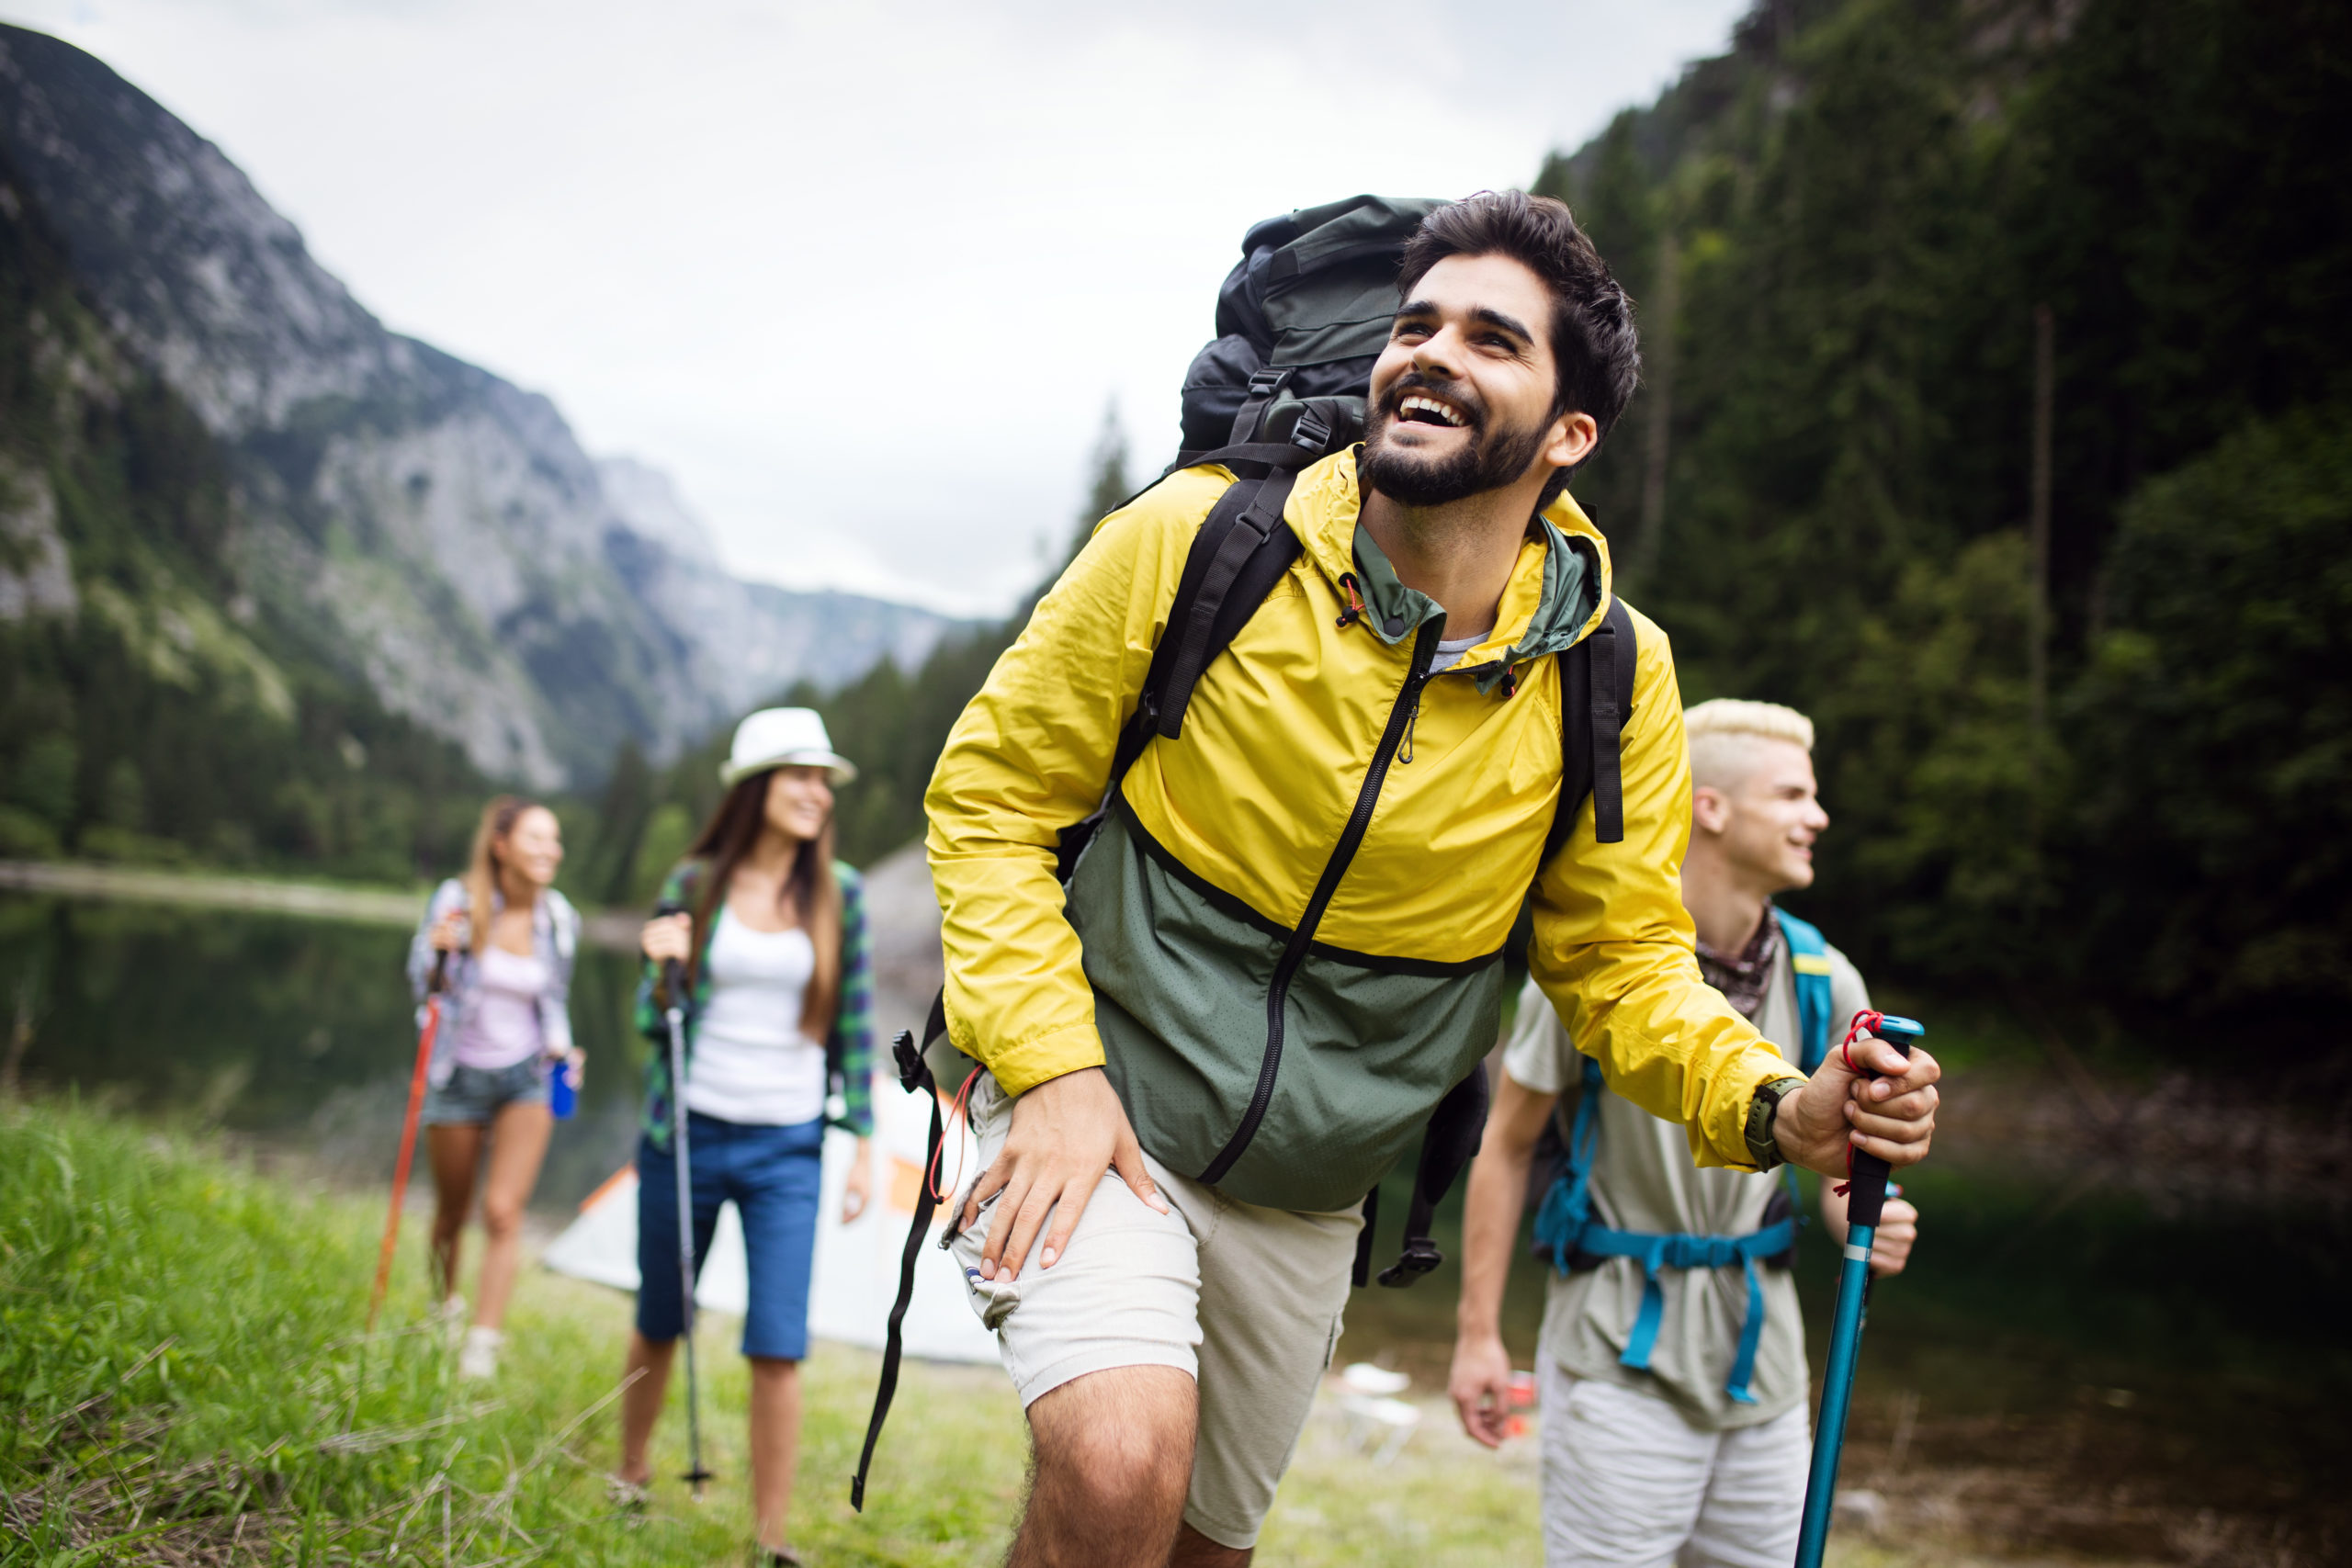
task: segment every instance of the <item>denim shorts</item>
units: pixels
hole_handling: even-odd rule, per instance
[[[822,1118],[787,1126],[735,1123],[689,1111],[687,1131],[695,1276],[706,1262],[722,1202],[734,1201],[744,1233],[749,1290],[741,1351],[748,1357],[799,1361],[806,1357],[811,1264],[821,1187]],[[641,1140],[639,1155],[639,1293],[635,1325],[648,1341],[675,1340],[683,1328],[675,1154]]]
[[[548,1104],[549,1089],[544,1057],[537,1055],[503,1068],[485,1069],[458,1064],[447,1084],[429,1088],[421,1118],[424,1125],[486,1124],[507,1104]]]

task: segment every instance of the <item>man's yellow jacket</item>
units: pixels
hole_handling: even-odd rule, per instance
[[[1792,1069],[1701,977],[1679,885],[1691,793],[1681,707],[1666,637],[1638,615],[1633,707],[1622,737],[1624,840],[1599,844],[1589,800],[1560,851],[1538,871],[1563,773],[1559,654],[1599,626],[1611,589],[1605,542],[1566,495],[1529,528],[1490,635],[1446,671],[1428,676],[1444,612],[1402,582],[1358,520],[1357,454],[1350,450],[1304,470],[1284,506],[1303,553],[1195,687],[1179,739],[1149,741],[1064,889],[1055,871],[1058,837],[1102,805],[1118,734],[1136,706],[1194,535],[1233,476],[1214,466],[1175,473],[1102,522],[956,725],[927,794],[929,858],[943,910],[949,1037],[1015,1095],[1066,1072],[1104,1065],[1148,1153],[1245,1202],[1331,1211],[1358,1202],[1497,1038],[1508,933],[1532,889],[1532,971],[1613,1091],[1662,1118],[1685,1123],[1699,1164],[1750,1166],[1744,1126],[1755,1089]]]

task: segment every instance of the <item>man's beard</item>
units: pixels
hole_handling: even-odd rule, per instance
[[[1364,483],[1404,505],[1419,508],[1440,506],[1507,486],[1521,479],[1544,446],[1544,428],[1522,429],[1493,426],[1481,401],[1463,383],[1433,380],[1411,371],[1392,387],[1374,415],[1361,464]],[[1400,449],[1387,439],[1398,423],[1395,411],[1403,399],[1419,390],[1445,399],[1465,416],[1471,439],[1451,457],[1431,457]]]

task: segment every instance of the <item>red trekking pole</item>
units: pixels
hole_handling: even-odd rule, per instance
[[[367,1330],[371,1334],[388,1288],[389,1276],[396,1248],[398,1234],[435,1035],[439,1022],[441,992],[447,958],[446,951],[436,954],[425,1004],[425,1015],[419,1040],[394,1177],[391,1199],[367,1319]]]

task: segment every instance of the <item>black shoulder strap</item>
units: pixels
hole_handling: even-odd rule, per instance
[[[1623,600],[1612,596],[1600,626],[1561,655],[1563,776],[1553,824],[1547,834],[1542,863],[1546,864],[1566,840],[1585,797],[1594,798],[1597,842],[1618,843],[1624,838],[1621,747],[1622,730],[1631,716],[1637,650],[1634,629]]]
[[[1188,553],[1170,616],[1148,673],[1137,714],[1121,741],[1107,795],[1114,791],[1152,732],[1176,739],[1193,689],[1204,670],[1229,643],[1302,552],[1301,544],[1283,522],[1283,508],[1299,471],[1325,456],[1333,430],[1312,408],[1303,411],[1287,442],[1245,441],[1291,372],[1284,370],[1252,377],[1250,397],[1234,426],[1236,444],[1199,456],[1194,462],[1263,470],[1261,477],[1239,479],[1209,512]]]
[[[911,1032],[901,1031],[893,1041],[893,1055],[902,1089],[928,1094],[931,1111],[925,1167],[918,1189],[915,1210],[902,1250],[899,1286],[887,1321],[885,1347],[876,1398],[851,1490],[853,1510],[861,1511],[873,1455],[895,1395],[903,1353],[903,1323],[911,1302],[915,1267],[937,1202],[933,1193],[944,1139],[944,1124],[935,1082],[923,1055],[929,1045],[945,1032],[944,990],[934,996],[926,1021],[923,1043],[918,1045]]]
[[[1269,451],[1282,461],[1261,476],[1238,479],[1217,500],[1192,543],[1167,623],[1147,673],[1136,708],[1118,738],[1102,803],[1086,819],[1064,831],[1057,848],[1057,874],[1067,883],[1080,851],[1090,841],[1134,762],[1155,735],[1177,739],[1196,682],[1248,622],[1304,550],[1297,537],[1282,521],[1283,509],[1298,470],[1321,453],[1271,445],[1222,449],[1204,460],[1263,464]]]
[[[1297,470],[1277,468],[1261,479],[1237,481],[1213,509],[1192,546],[1167,626],[1148,674],[1139,712],[1148,712],[1153,729],[1166,739],[1178,739],[1193,691],[1206,668],[1229,643],[1303,550],[1299,540],[1283,523],[1283,510]]]
[[[1379,1274],[1378,1284],[1395,1289],[1408,1286],[1442,1263],[1442,1255],[1431,1236],[1434,1211],[1479,1147],[1488,1108],[1489,1086],[1483,1060],[1441,1100],[1430,1116],[1424,1131],[1407,1219],[1403,1249],[1397,1262]],[[1364,1216],[1367,1235],[1376,1211],[1369,1198]],[[1360,1241],[1359,1258],[1369,1254],[1369,1242]]]

